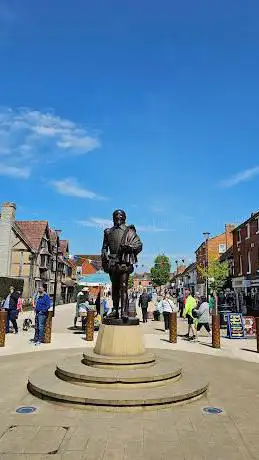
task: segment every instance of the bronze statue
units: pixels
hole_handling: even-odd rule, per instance
[[[133,266],[137,261],[137,256],[142,250],[142,244],[133,225],[126,226],[126,213],[122,210],[116,210],[113,214],[113,219],[114,227],[104,230],[104,236],[102,250],[102,264],[104,271],[110,275],[112,286],[113,312],[109,315],[116,318],[120,318],[119,311],[119,306],[121,306],[121,318],[127,319],[128,315],[128,287],[129,275],[133,272],[134,268]]]

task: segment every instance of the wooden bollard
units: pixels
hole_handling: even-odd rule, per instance
[[[175,312],[171,312],[169,315],[169,342],[172,343],[177,343],[177,313]]]
[[[6,325],[7,319],[7,312],[5,311],[0,311],[0,347],[4,347],[5,345]]]
[[[259,317],[257,317],[255,318],[256,326],[256,330],[257,346],[257,351],[259,354]]]
[[[52,325],[53,311],[48,311],[47,318],[45,326],[44,337],[44,343],[51,343],[52,329]]]
[[[86,341],[93,341],[94,339],[94,318],[95,312],[92,310],[91,310],[87,312],[86,330]]]
[[[215,313],[213,313],[212,316],[212,347],[215,348],[220,348],[220,315]]]

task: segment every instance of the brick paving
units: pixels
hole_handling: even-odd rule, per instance
[[[151,409],[110,410],[96,409],[81,409],[70,406],[64,406],[37,399],[27,392],[26,385],[28,375],[35,369],[49,363],[53,363],[70,355],[80,355],[87,344],[76,335],[76,339],[81,341],[80,348],[53,350],[48,345],[41,352],[0,355],[0,458],[4,460],[52,459],[137,460],[167,459],[196,460],[247,460],[258,459],[259,441],[258,426],[259,422],[258,399],[258,362],[251,362],[244,358],[239,341],[225,349],[211,351],[207,337],[200,337],[206,345],[185,342],[180,336],[177,346],[168,343],[166,334],[154,329],[162,329],[162,324],[153,322],[144,326],[146,342],[168,348],[173,363],[176,358],[184,366],[191,365],[196,372],[206,374],[210,383],[207,395],[191,403],[157,410]],[[66,337],[74,331],[63,332],[63,326],[68,326],[72,321],[71,310],[69,315],[58,324],[55,334]],[[24,405],[32,405],[37,407],[37,411],[29,415],[20,415],[15,412],[16,408]],[[214,406],[222,409],[223,413],[219,415],[208,415],[203,412],[205,406]],[[179,333],[185,332],[185,324],[179,319]],[[249,340],[245,346],[252,349],[255,345],[253,340]],[[257,358],[257,354],[243,351],[249,355]],[[8,340],[12,340],[21,338],[14,336]],[[180,347],[186,347],[184,352]]]

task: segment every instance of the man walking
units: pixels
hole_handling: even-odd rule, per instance
[[[10,321],[12,324],[16,335],[18,332],[17,319],[18,315],[17,304],[18,304],[19,294],[17,290],[16,292],[13,286],[11,286],[9,292],[9,293],[4,302],[3,308],[7,313],[6,333],[10,333]]]
[[[143,323],[147,323],[147,314],[149,299],[149,297],[145,289],[141,295],[140,294],[139,301],[139,307],[141,307],[142,313],[142,315]]]
[[[43,286],[40,286],[38,292],[38,297],[36,302],[35,311],[36,314],[35,319],[35,334],[34,339],[35,345],[39,345],[44,342],[44,337],[45,329],[48,313],[49,307],[50,309],[51,303],[50,298],[46,292]]]
[[[188,289],[186,292],[186,298],[184,314],[183,313],[184,318],[187,318],[188,322],[188,333],[186,334],[186,338],[190,338],[188,339],[193,340],[196,338],[196,333],[194,324],[193,309],[195,309],[197,305],[195,298],[191,295],[191,293]],[[190,337],[190,331],[192,331],[192,337]]]

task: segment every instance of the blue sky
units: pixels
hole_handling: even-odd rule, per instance
[[[0,199],[16,201],[18,219],[47,219],[53,226],[63,228],[63,237],[69,238],[71,252],[97,253],[101,249],[102,231],[114,208],[122,207],[127,211],[129,223],[135,223],[144,241],[144,251],[140,262],[147,267],[158,252],[165,252],[174,260],[178,258],[192,259],[195,248],[201,243],[203,230],[218,233],[224,230],[224,223],[239,222],[258,208],[259,146],[259,1],[224,0],[175,2],[171,0],[149,1],[123,0],[67,1],[0,0],[0,184]]]

